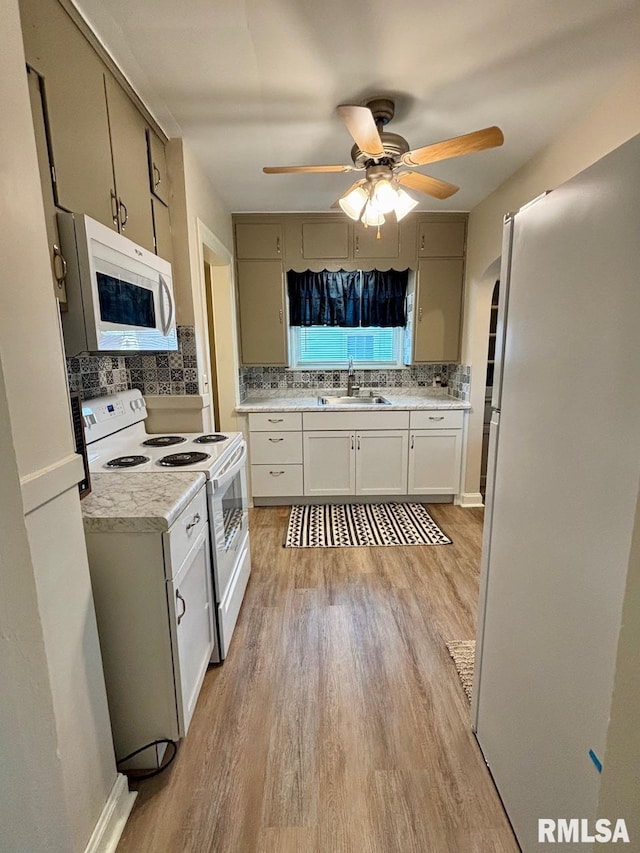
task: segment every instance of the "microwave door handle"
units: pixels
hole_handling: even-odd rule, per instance
[[[167,320],[165,320],[165,316],[164,301],[161,297],[160,303],[161,307],[161,315],[162,329],[164,336],[168,335],[173,317],[174,306],[171,292],[164,278],[160,274],[159,279],[160,285],[166,296],[169,304],[169,316]]]
[[[218,490],[224,487],[230,481],[243,466],[247,456],[247,446],[245,442],[241,448],[237,451],[229,462],[213,481],[213,486],[214,490]]]

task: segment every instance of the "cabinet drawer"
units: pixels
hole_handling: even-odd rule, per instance
[[[264,431],[300,431],[302,428],[302,413],[298,412],[260,412],[260,413],[249,413],[249,428],[251,432]]]
[[[464,414],[462,410],[422,410],[411,412],[410,421],[410,429],[455,429],[462,428]]]
[[[253,464],[264,464],[268,465],[276,463],[287,464],[302,464],[302,432],[257,432],[251,434],[251,460]]]
[[[303,496],[303,465],[282,465],[251,465],[252,489],[253,497],[288,496]]]
[[[203,487],[182,512],[165,536],[168,537],[171,568],[167,567],[167,572],[171,571],[171,576],[175,576],[186,556],[208,522],[206,487]]]

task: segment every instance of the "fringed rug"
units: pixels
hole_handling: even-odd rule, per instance
[[[353,504],[292,506],[284,547],[300,548],[317,547],[341,547],[452,544],[450,540],[437,525],[422,505],[413,503],[387,503],[383,504]]]
[[[475,653],[476,644],[475,640],[467,640],[463,641],[451,641],[446,643],[447,647],[455,665],[460,681],[470,703],[472,698],[472,690],[474,673]]]

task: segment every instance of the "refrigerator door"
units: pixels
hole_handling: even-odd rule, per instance
[[[481,678],[482,652],[484,637],[486,598],[489,572],[494,499],[494,490],[499,432],[500,418],[500,411],[494,408],[490,422],[488,454],[483,536],[479,584],[478,607],[478,617],[476,637],[476,649],[471,707],[472,730],[477,732],[479,686]]]
[[[493,491],[493,510],[477,705],[477,737],[523,851],[537,851],[539,818],[596,819],[601,776],[590,752],[603,761],[640,469],[640,386],[636,378],[640,356],[640,290],[638,286],[640,201],[640,137],[634,138],[514,218],[502,384],[500,426]]]

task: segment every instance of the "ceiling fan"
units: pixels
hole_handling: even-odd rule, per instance
[[[384,129],[394,116],[395,104],[390,98],[377,97],[366,101],[364,106],[342,105],[337,107],[337,111],[355,142],[351,152],[352,165],[271,166],[262,168],[266,174],[296,173],[365,172],[364,176],[351,185],[332,207],[340,206],[354,221],[360,219],[365,226],[379,226],[385,222],[384,215],[394,211],[397,222],[419,203],[404,190],[404,186],[442,200],[458,192],[459,186],[415,171],[410,168],[460,156],[502,145],[504,138],[501,129],[494,126],[411,150],[402,136]]]

